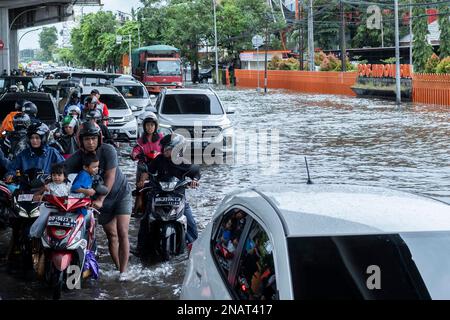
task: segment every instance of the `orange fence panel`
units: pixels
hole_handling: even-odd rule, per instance
[[[429,104],[434,104],[439,105],[450,106],[450,74],[413,74],[412,78],[413,80],[413,102]]]
[[[268,70],[268,79],[267,84],[268,88],[275,88],[286,89],[308,93],[325,94],[331,94],[357,96],[350,88],[355,84],[358,74],[357,72],[316,72],[302,71],[280,70]],[[263,87],[264,81],[264,70],[249,70],[235,69],[236,85],[240,87],[256,88],[259,75],[260,87]]]

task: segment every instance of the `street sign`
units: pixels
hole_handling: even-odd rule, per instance
[[[120,35],[116,35],[116,44],[121,44],[122,42],[122,36]]]
[[[252,43],[253,47],[258,48],[263,45],[264,41],[264,39],[259,35],[255,35],[252,39]]]
[[[4,46],[4,44],[2,40],[0,40],[0,50],[3,50]]]

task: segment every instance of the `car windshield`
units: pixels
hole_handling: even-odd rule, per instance
[[[375,235],[346,236],[324,237],[302,237],[288,238],[289,261],[291,267],[294,299],[450,299],[450,289],[448,285],[450,278],[450,232],[416,232],[410,233]]]
[[[166,114],[194,114],[215,115],[219,115],[223,114],[223,111],[218,100],[214,95],[200,94],[167,94],[164,99],[162,108],[161,113]]]
[[[148,98],[148,95],[144,89],[144,87],[136,85],[119,85],[115,87],[122,93],[122,94],[125,98],[134,99],[144,99]]]
[[[52,100],[35,100],[27,98],[25,99],[34,102],[38,109],[37,117],[43,121],[52,121],[54,122],[57,118],[55,108]],[[11,99],[8,98],[0,100],[0,119],[4,119],[10,112],[15,111],[15,103],[17,99]]]
[[[164,60],[160,61],[148,61],[147,64],[147,73],[152,76],[177,76],[181,75],[180,62],[181,61],[175,60]]]
[[[109,110],[122,109],[128,109],[128,107],[123,97],[118,94],[117,95],[109,94],[103,94],[105,95],[101,95],[99,100],[106,105]],[[82,95],[81,100],[83,103],[88,95]]]

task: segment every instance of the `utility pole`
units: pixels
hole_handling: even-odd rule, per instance
[[[215,43],[215,65],[216,81],[216,85],[219,85],[219,80],[218,61],[218,49],[217,30],[217,26],[216,7],[216,0],[213,0],[213,6],[214,24]]]
[[[412,15],[413,13],[411,0],[409,0],[409,24],[410,40],[410,44],[409,53],[410,59],[409,64],[410,62],[410,68],[413,68],[413,19]]]
[[[400,60],[399,39],[399,24],[398,17],[399,19],[398,4],[398,0],[394,0],[395,9],[395,45],[396,67],[396,101],[397,105],[401,105],[401,97],[400,78]]]
[[[266,95],[267,91],[267,82],[268,70],[267,72],[268,66],[267,67],[268,61],[268,50],[269,34],[269,30],[267,22],[266,21],[266,26],[265,49],[265,63],[264,82],[264,92]]]
[[[345,33],[345,21],[344,8],[344,4],[342,0],[340,0],[340,13],[341,17],[340,34],[341,46],[340,44],[341,50],[341,65],[342,72],[346,72],[346,52]]]
[[[308,39],[309,59],[309,67],[310,71],[315,71],[314,56],[315,51],[314,50],[314,45],[313,16],[313,0],[309,0],[308,20]]]

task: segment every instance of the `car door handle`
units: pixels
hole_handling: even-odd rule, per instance
[[[196,273],[196,275],[200,280],[202,277],[202,276],[198,271],[194,272]]]

